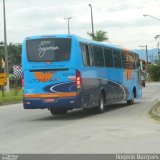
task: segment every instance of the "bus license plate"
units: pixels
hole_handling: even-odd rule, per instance
[[[51,103],[55,101],[55,99],[53,98],[47,98],[49,99],[44,99],[44,102],[47,103]]]

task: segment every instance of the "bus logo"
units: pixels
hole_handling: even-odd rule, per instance
[[[51,80],[52,76],[53,78],[54,73],[53,72],[49,72],[47,71],[45,72],[34,72],[34,75],[38,81],[42,82],[46,82],[50,80]]]
[[[52,46],[51,42],[49,41],[42,41],[40,45],[38,47],[38,53],[40,58],[42,58],[45,54],[47,51],[54,51],[59,50],[59,47],[57,46]]]

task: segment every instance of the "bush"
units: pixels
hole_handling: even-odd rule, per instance
[[[3,97],[2,94],[3,93],[0,93],[0,106],[6,104],[15,103],[22,102],[23,93],[22,89],[19,89],[17,92],[17,94],[15,94],[15,90],[12,90],[8,93],[5,92]],[[0,90],[0,92],[3,92],[1,90]]]
[[[148,69],[150,77],[152,81],[160,81],[160,65],[156,64],[152,64],[148,66],[150,67]]]

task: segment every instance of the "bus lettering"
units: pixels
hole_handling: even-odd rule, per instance
[[[59,50],[59,47],[57,46],[45,46],[44,44],[40,44],[38,48],[38,51],[39,57],[43,57],[47,51],[54,51]]]

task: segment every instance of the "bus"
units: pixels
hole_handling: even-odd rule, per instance
[[[97,113],[103,113],[106,106],[120,102],[126,101],[128,105],[134,104],[134,99],[142,97],[142,88],[140,84],[139,71],[138,65],[139,61],[138,55],[133,51],[108,43],[94,41],[85,39],[75,35],[63,34],[57,34],[55,35],[44,35],[27,37],[22,44],[22,65],[24,81],[23,79],[24,86],[23,105],[25,109],[48,109],[53,114],[60,114],[65,113],[69,110],[82,108],[88,110],[86,109],[94,108]]]

